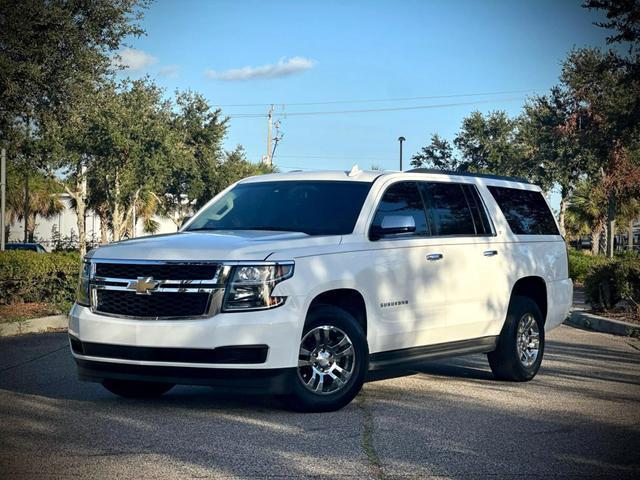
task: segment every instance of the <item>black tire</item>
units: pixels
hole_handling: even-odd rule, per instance
[[[312,308],[308,314],[303,331],[301,342],[308,333],[319,327],[327,326],[336,328],[332,332],[345,333],[353,348],[352,365],[352,373],[342,386],[336,386],[339,390],[327,393],[315,393],[306,386],[304,381],[305,369],[297,368],[292,379],[292,392],[283,398],[289,408],[297,411],[308,412],[322,412],[338,410],[351,402],[361,389],[368,369],[368,346],[365,334],[361,326],[353,316],[343,309],[329,305],[319,305]],[[330,388],[332,380],[328,378],[328,384]],[[336,336],[334,341],[341,337]],[[313,367],[306,367],[310,370]],[[345,360],[337,360],[341,362]]]
[[[537,305],[531,298],[522,296],[514,296],[511,300],[504,326],[499,337],[496,349],[488,354],[488,358],[491,369],[496,378],[511,381],[529,381],[537,374],[542,361],[545,343],[543,317]],[[532,316],[538,333],[538,350],[534,361],[526,356],[532,353],[530,349],[525,349],[524,357],[519,354],[518,347],[519,338],[518,331],[521,325],[524,327]],[[532,329],[526,329],[529,333]]]
[[[116,395],[127,398],[153,398],[158,397],[170,390],[174,386],[173,384],[152,382],[143,382],[123,380],[107,379],[102,382],[102,384],[107,390]]]

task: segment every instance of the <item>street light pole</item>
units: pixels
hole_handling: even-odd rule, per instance
[[[400,148],[399,149],[399,155],[400,167],[400,171],[404,170],[403,169],[403,143],[406,139],[405,137],[401,136],[398,139]]]

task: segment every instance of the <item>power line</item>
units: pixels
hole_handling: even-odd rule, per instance
[[[278,113],[278,115],[284,118],[294,116],[307,116],[332,115],[377,112],[403,111],[412,110],[446,108],[461,106],[466,106],[480,104],[517,101],[521,101],[523,97],[509,97],[511,98],[498,99],[476,100],[476,101],[426,105],[401,107],[395,107],[368,109],[345,110],[329,111],[293,112]],[[232,114],[225,115],[231,118],[265,118],[269,115],[262,113],[240,114]]]
[[[268,107],[272,105],[293,106],[304,106],[321,105],[344,104],[373,103],[400,101],[406,101],[432,99],[439,99],[465,97],[495,95],[522,93],[527,93],[533,91],[533,89],[525,90],[511,90],[487,92],[442,95],[407,97],[399,97],[371,99],[349,100],[320,101],[310,102],[288,102],[256,103],[234,104],[217,104],[216,107]]]

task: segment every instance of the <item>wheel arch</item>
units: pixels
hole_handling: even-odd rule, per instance
[[[512,289],[510,299],[512,299],[516,296],[522,296],[530,298],[536,303],[542,314],[543,320],[543,324],[546,323],[548,309],[547,288],[545,280],[539,276],[528,276],[518,279],[515,283]]]
[[[314,307],[318,305],[332,305],[342,309],[348,312],[356,319],[363,329],[366,337],[367,331],[367,312],[365,299],[359,291],[351,288],[337,288],[322,292],[316,295],[310,303],[308,308],[307,313]]]

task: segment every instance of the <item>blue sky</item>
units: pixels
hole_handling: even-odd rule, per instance
[[[367,169],[373,164],[388,169],[398,169],[398,136],[405,136],[405,165],[435,131],[451,139],[465,116],[475,109],[485,112],[501,108],[515,116],[527,95],[546,92],[558,79],[561,61],[572,47],[604,46],[605,31],[592,25],[599,15],[580,7],[581,1],[353,1],[181,1],[157,0],[147,11],[143,23],[147,36],[129,40],[130,48],[122,56],[131,67],[124,74],[134,77],[148,74],[169,91],[188,88],[203,93],[214,105],[261,104],[257,106],[224,106],[223,113],[232,115],[226,149],[242,143],[252,161],[257,161],[266,151],[266,118],[232,117],[236,114],[266,114],[267,104],[275,103],[284,136],[277,150],[274,162],[283,169],[348,169],[354,162]],[[351,110],[404,107],[473,102],[480,100],[485,103],[437,108],[363,113],[285,116],[281,113]],[[439,96],[444,98],[316,105],[292,105],[296,103]],[[490,92],[516,92],[481,96],[445,97]]]

